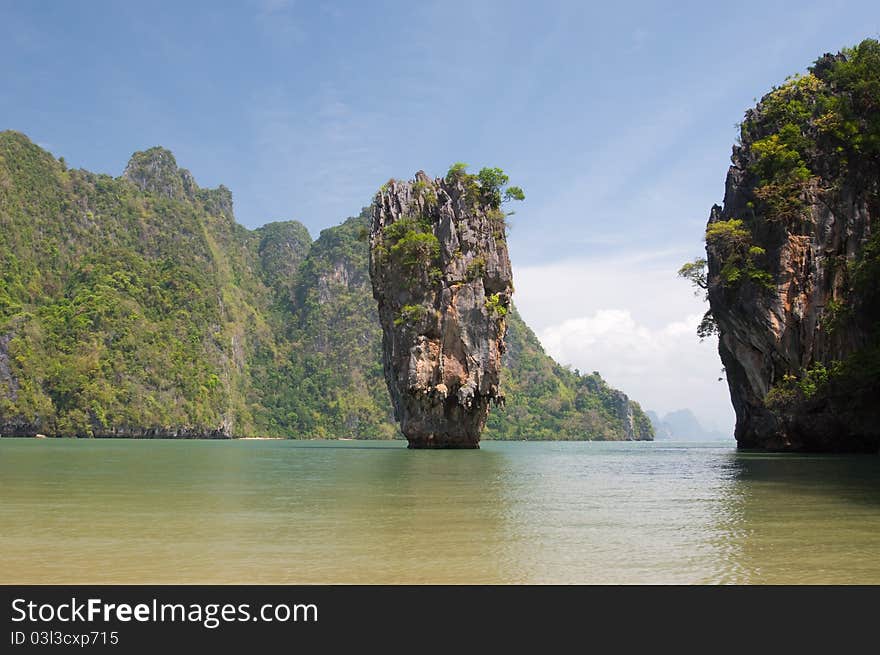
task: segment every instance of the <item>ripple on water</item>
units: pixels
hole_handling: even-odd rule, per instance
[[[880,458],[743,454],[724,444],[616,443],[486,443],[481,451],[413,452],[396,442],[0,440],[1,583],[173,582],[256,583],[524,583],[778,583],[795,582],[880,583]]]

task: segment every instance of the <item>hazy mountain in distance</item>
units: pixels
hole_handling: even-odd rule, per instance
[[[716,429],[705,428],[698,420],[691,410],[686,408],[667,413],[661,418],[655,411],[645,411],[654,428],[656,440],[712,441],[717,440],[731,440],[732,435]]]

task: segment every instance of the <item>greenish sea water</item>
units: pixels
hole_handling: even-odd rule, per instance
[[[1,439],[0,452],[0,583],[875,583],[880,583],[880,457],[817,456],[739,453],[729,444],[559,442],[555,443],[487,442],[480,451],[407,451],[403,442],[46,440]]]

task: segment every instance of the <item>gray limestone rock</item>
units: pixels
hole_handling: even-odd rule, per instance
[[[800,154],[809,170],[810,178],[797,183],[785,214],[767,200],[771,188],[758,172],[761,153],[754,143],[774,136],[779,126],[767,117],[768,105],[787,93],[811,110],[816,101],[808,89],[821,85],[812,75],[796,89],[797,80],[767,96],[745,116],[742,144],[734,147],[727,179],[723,206],[713,206],[708,225],[739,218],[750,233],[753,245],[764,250],[757,264],[771,276],[765,286],[744,280],[735,285],[725,283],[724,268],[739,256],[707,242],[708,298],[719,332],[719,353],[724,365],[737,420],[735,435],[740,447],[780,450],[875,451],[880,446],[879,403],[867,396],[876,393],[876,382],[857,391],[865,397],[858,399],[833,387],[781,410],[768,398],[770,391],[814,366],[832,367],[868,346],[875,328],[863,313],[866,301],[853,291],[851,274],[875,228],[880,204],[880,181],[874,160],[852,156],[843,167],[836,144],[825,137],[818,120],[810,118],[804,125]],[[828,55],[813,68],[813,75],[821,75],[836,59]],[[835,321],[835,307],[851,307],[847,320]]]
[[[492,402],[504,402],[499,386],[507,315],[513,290],[511,269],[505,237],[504,213],[481,197],[477,188],[460,179],[430,179],[421,171],[409,182],[392,180],[375,196],[370,233],[370,274],[383,332],[383,366],[395,413],[411,448],[476,448]]]

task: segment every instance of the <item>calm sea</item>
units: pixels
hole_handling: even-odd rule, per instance
[[[880,457],[812,456],[738,453],[729,444],[621,443],[485,443],[481,451],[408,451],[402,442],[2,440],[0,449],[0,583],[880,583]]]

